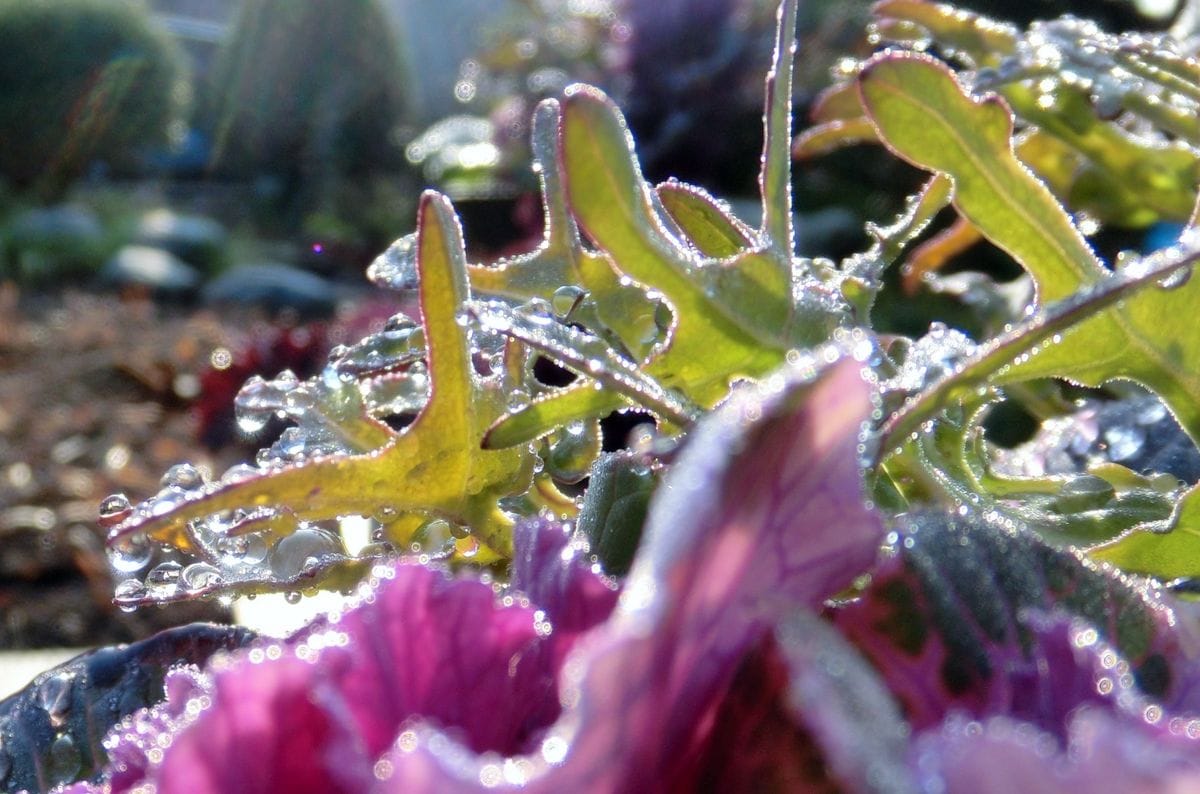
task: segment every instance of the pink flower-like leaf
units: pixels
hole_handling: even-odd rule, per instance
[[[884,530],[877,515],[863,504],[858,465],[860,428],[872,409],[871,388],[861,373],[862,363],[847,355],[815,377],[812,360],[759,386],[740,391],[698,427],[652,503],[644,540],[613,617],[582,639],[559,677],[564,713],[534,751],[518,757],[469,757],[446,748],[442,737],[432,732],[410,732],[387,758],[383,791],[466,791],[509,784],[535,791],[662,790],[694,779],[698,753],[712,728],[711,718],[744,656],[782,616],[799,605],[815,606],[844,587],[873,561]]]
[[[861,428],[874,403],[860,360],[833,346],[757,386],[742,389],[696,429],[653,502],[641,550],[619,596],[560,525],[546,520],[525,522],[515,534],[514,590],[499,592],[488,583],[409,563],[377,568],[357,607],[318,622],[284,642],[257,645],[207,671],[211,679],[187,720],[177,720],[168,749],[148,759],[145,779],[162,791],[472,791],[514,785],[534,791],[603,791],[686,787],[697,780],[735,674],[783,616],[800,606],[817,607],[871,564],[884,532],[880,519],[862,500],[859,464]]]

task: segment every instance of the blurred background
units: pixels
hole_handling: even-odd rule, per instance
[[[648,179],[675,177],[703,185],[755,221],[763,78],[770,56],[776,0],[0,0],[0,650],[128,641],[162,626],[224,614],[220,604],[197,604],[126,614],[115,610],[96,515],[100,499],[119,490],[138,500],[154,492],[166,468],[185,459],[220,472],[260,446],[236,433],[231,401],[245,378],[291,369],[301,378],[318,371],[332,347],[380,329],[396,298],[368,288],[363,268],[393,240],[412,230],[417,197],[428,186],[450,194],[463,217],[469,252],[476,261],[532,247],[542,231],[536,183],[529,166],[528,119],[536,102],[579,80],[602,86],[627,113]],[[880,151],[860,148],[802,164],[795,172],[800,252],[837,258],[864,247],[863,221],[891,219],[919,176]],[[840,57],[868,55],[866,1],[810,0],[802,3],[796,98],[798,127]],[[1165,28],[1178,12],[1176,0],[974,0],[961,4],[1017,23],[1067,13],[1095,17],[1108,30]],[[929,314],[903,307],[889,314],[898,329],[920,332]]]

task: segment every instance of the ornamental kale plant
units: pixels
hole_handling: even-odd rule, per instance
[[[421,198],[416,234],[398,240],[367,272],[377,284],[415,297],[416,315],[397,314],[382,331],[335,352],[316,378],[251,379],[236,399],[241,423],[251,431],[276,414],[293,424],[255,459],[212,481],[187,463],[166,472],[161,491],[137,505],[117,494],[101,505],[123,608],[198,598],[333,588],[354,594],[351,605],[279,641],[208,629],[204,640],[102,651],[45,674],[0,708],[0,778],[8,789],[207,791],[745,790],[946,791],[1183,791],[1200,785],[1200,638],[1197,633],[1200,352],[1195,336],[1197,135],[1200,65],[1173,37],[1107,33],[1073,18],[1016,28],[940,4],[887,0],[875,6],[877,54],[842,64],[808,131],[791,141],[791,69],[797,3],[783,0],[768,87],[757,229],[699,187],[645,183],[619,109],[597,89],[575,85],[536,109],[531,138],[547,221],[541,246],[509,261],[469,264],[451,203],[432,191]],[[860,142],[881,144],[929,175],[894,223],[868,226],[870,248],[840,262],[794,256],[790,159]],[[877,332],[872,317],[890,270],[903,270],[909,287],[958,295],[988,334],[976,339],[938,322],[917,339]],[[1168,221],[1182,229],[1172,244],[1110,256],[1088,239],[1100,229],[1138,230]],[[624,452],[601,454],[600,417],[624,409],[648,413],[656,423]],[[989,438],[984,421],[1007,401],[1041,420],[1028,443],[1004,449]],[[986,244],[1012,258],[1024,275],[1008,284],[981,272],[943,273],[949,257],[968,258]],[[363,549],[348,549],[340,532],[347,517],[368,518],[376,534]],[[533,366],[540,356],[576,375],[565,387],[541,383]],[[174,647],[177,667],[155,678],[144,671]],[[944,209],[951,223],[914,249],[913,243]]]

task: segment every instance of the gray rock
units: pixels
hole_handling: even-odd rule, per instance
[[[147,287],[161,295],[179,297],[190,295],[196,291],[202,280],[199,272],[168,251],[144,245],[130,245],[122,248],[105,264],[100,275],[102,284],[120,287],[136,286]]]
[[[86,208],[75,205],[64,204],[51,207],[30,210],[17,216],[3,232],[4,246],[15,269],[14,275],[26,282],[49,282],[69,277],[93,273],[103,262],[108,251],[104,228],[93,212]]]
[[[238,266],[225,273],[204,287],[202,294],[206,304],[233,304],[259,306],[272,311],[291,309],[308,316],[330,315],[336,309],[337,293],[334,285],[319,276],[288,265],[276,263],[264,263]]]
[[[86,241],[100,239],[104,233],[103,227],[94,213],[88,208],[76,205],[64,204],[50,207],[30,210],[17,217],[10,226],[9,233],[10,239],[17,243],[31,243],[57,240]]]
[[[176,214],[166,209],[158,209],[145,214],[139,223],[135,237],[137,243],[166,250],[183,260],[209,272],[220,262],[228,242],[228,234],[220,223],[204,216]]]

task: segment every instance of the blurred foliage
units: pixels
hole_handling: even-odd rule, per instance
[[[0,173],[18,187],[35,189],[42,197],[55,198],[97,161],[123,172],[134,167],[149,147],[166,144],[174,122],[179,122],[188,100],[187,84],[181,82],[181,56],[173,41],[153,27],[143,5],[102,0],[55,0],[51,2],[0,0],[0,166]]]
[[[315,0],[299,3],[288,0],[247,0],[214,66],[200,123],[213,134],[212,168],[218,173],[242,178],[265,174],[283,178],[282,195],[288,199],[300,187],[311,189],[338,176],[398,166],[403,161],[390,136],[401,115],[402,100],[399,57],[389,21],[376,0]]]

